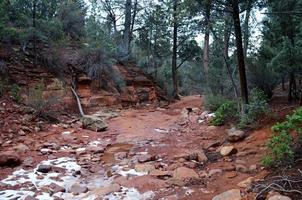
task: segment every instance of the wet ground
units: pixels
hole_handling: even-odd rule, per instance
[[[17,115],[11,105],[3,106],[1,117],[8,119],[18,116],[16,119],[12,119],[1,127],[12,130],[13,137],[8,137],[2,132],[2,141],[1,152],[8,152],[22,158],[22,165],[13,167],[2,167],[0,173],[0,199],[50,199],[146,199],[187,199],[210,200],[216,195],[232,189],[240,189],[242,199],[253,199],[254,194],[250,190],[251,182],[245,185],[240,183],[246,180],[257,180],[267,176],[267,171],[260,166],[260,161],[265,151],[265,142],[271,135],[269,124],[261,129],[249,132],[244,140],[233,143],[226,141],[228,127],[214,127],[209,125],[206,119],[199,119],[203,112],[202,108],[202,99],[198,96],[186,97],[176,103],[164,108],[156,108],[151,106],[139,109],[130,109],[119,111],[118,116],[108,120],[109,127],[107,131],[98,133],[82,129],[80,123],[75,119],[68,118],[59,124],[51,125],[44,124],[44,128],[39,130],[31,123],[26,123],[23,111],[15,111],[22,113]],[[226,156],[220,154],[221,147],[232,146],[237,151]],[[20,134],[23,126],[29,126],[31,131]],[[45,165],[51,168],[44,171],[38,168]],[[8,107],[13,112],[7,112]]]

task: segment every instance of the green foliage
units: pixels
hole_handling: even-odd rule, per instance
[[[215,126],[220,126],[224,124],[226,120],[232,117],[234,117],[234,113],[236,113],[236,107],[235,103],[230,101],[226,101],[216,110],[214,118],[211,120],[211,124]]]
[[[13,84],[10,89],[10,94],[15,102],[17,103],[21,103],[22,98],[20,92],[21,92],[21,88],[16,84]]]
[[[207,110],[214,112],[223,104],[228,100],[225,97],[218,95],[217,96],[213,95],[206,95],[204,101],[204,105]]]
[[[268,141],[267,146],[269,148],[270,152],[263,158],[262,162],[264,166],[281,165],[293,161],[294,155],[294,151],[293,146],[294,142],[295,142],[290,134],[290,133],[294,131],[298,133],[299,133],[300,137],[302,135],[302,131],[301,127],[302,123],[302,108],[298,108],[292,115],[288,116],[287,115],[286,121],[285,121],[281,123],[277,123],[272,127],[273,137]]]
[[[256,88],[255,88],[251,90],[250,95],[250,102],[248,106],[247,104],[247,113],[243,114],[240,115],[239,124],[239,128],[245,128],[249,125],[253,123],[261,116],[267,113],[269,109],[267,101],[267,98],[264,92],[263,91]]]

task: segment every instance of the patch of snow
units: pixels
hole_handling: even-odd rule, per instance
[[[164,129],[160,128],[155,128],[154,130],[159,133],[169,133],[169,130]]]
[[[52,160],[43,161],[38,165],[51,165],[55,167],[58,167],[66,169],[66,173],[62,174],[53,172],[44,174],[37,171],[38,167],[32,170],[27,171],[22,169],[16,171],[11,175],[7,178],[1,181],[0,182],[1,183],[13,186],[20,185],[27,183],[31,183],[35,186],[37,190],[52,183],[56,184],[63,187],[68,190],[73,184],[79,180],[79,177],[73,177],[72,173],[81,169],[81,167],[76,163],[74,159],[66,157],[56,159]],[[7,197],[12,198],[9,196],[16,197],[22,199],[29,195],[34,195],[35,193],[31,191],[30,192],[26,191],[14,190],[6,190],[0,192],[0,199],[7,199]],[[43,193],[35,198],[42,200],[52,200],[53,198],[47,193]],[[58,177],[61,179],[55,180],[53,179]],[[38,176],[43,177],[43,179],[38,178]]]
[[[133,176],[131,177],[136,176],[143,176],[148,174],[148,172],[138,172],[134,169],[131,169],[127,171],[121,169],[124,167],[118,166],[114,166],[113,165],[112,170],[118,174],[119,174],[126,177]]]
[[[106,195],[104,199],[113,200],[148,200],[153,199],[155,195],[152,191],[146,192],[141,194],[138,190],[134,188],[130,188],[122,187],[122,191],[120,192],[115,192],[108,195]]]
[[[76,152],[83,152],[87,149],[85,148],[80,148],[76,149]]]
[[[87,144],[90,146],[97,147],[98,147],[99,144],[100,146],[101,142],[99,141],[93,141]]]
[[[61,133],[64,135],[70,135],[72,133],[69,131],[65,131]]]

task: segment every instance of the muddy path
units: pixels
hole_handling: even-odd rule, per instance
[[[251,182],[266,176],[267,172],[258,164],[265,151],[265,142],[271,135],[269,126],[252,132],[248,132],[244,139],[233,143],[227,141],[227,127],[214,127],[205,122],[199,121],[202,114],[202,99],[198,96],[189,96],[165,108],[146,107],[141,109],[120,110],[118,116],[108,120],[109,130],[99,133],[83,130],[78,122],[70,120],[64,123],[53,125],[49,125],[43,130],[31,134],[10,138],[2,138],[1,153],[11,154],[14,158],[22,158],[22,164],[11,167],[1,167],[0,176],[0,199],[134,199],[197,199],[208,200],[223,192],[234,189],[240,192],[241,199],[253,199],[254,194],[250,190]],[[224,147],[232,150],[223,156],[221,152]]]

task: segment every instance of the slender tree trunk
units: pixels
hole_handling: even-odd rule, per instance
[[[247,57],[247,53],[249,46],[249,39],[250,35],[249,28],[250,17],[252,8],[252,0],[248,0],[246,9],[246,13],[244,21],[244,25],[242,26],[244,26],[243,30],[244,34],[243,39],[244,37],[244,56],[246,60]]]
[[[177,40],[178,34],[177,9],[178,0],[174,0],[173,5],[173,44],[172,61],[172,72],[173,88],[173,92],[172,94],[174,99],[179,99],[178,92],[178,88],[177,71]]]
[[[209,65],[209,48],[210,30],[210,23],[211,5],[211,0],[206,0],[205,13],[205,30],[204,41],[203,58],[203,64],[206,77],[206,78],[208,77]]]
[[[34,65],[36,65],[37,61],[37,51],[36,46],[37,42],[36,33],[36,12],[37,0],[33,0],[33,4],[32,17],[33,33],[33,41],[34,57],[35,57],[34,60]]]
[[[125,20],[124,27],[123,44],[123,50],[124,56],[127,60],[129,58],[130,54],[130,50],[131,32],[131,14],[132,0],[126,0],[125,9]]]
[[[292,71],[290,74],[289,88],[288,95],[288,100],[290,103],[293,99],[293,95],[292,97],[293,92],[294,78],[294,74]]]
[[[133,32],[134,30],[135,20],[137,13],[137,7],[138,3],[137,0],[135,0],[133,9],[133,13],[131,25],[130,37],[130,41],[134,40],[133,39]]]
[[[237,53],[238,67],[240,78],[241,93],[243,104],[243,111],[246,112],[246,110],[245,106],[249,103],[248,96],[248,92],[247,83],[245,66],[244,53],[242,43],[242,37],[240,21],[239,12],[239,5],[238,0],[232,0],[233,13],[233,17],[235,33],[236,41]]]

